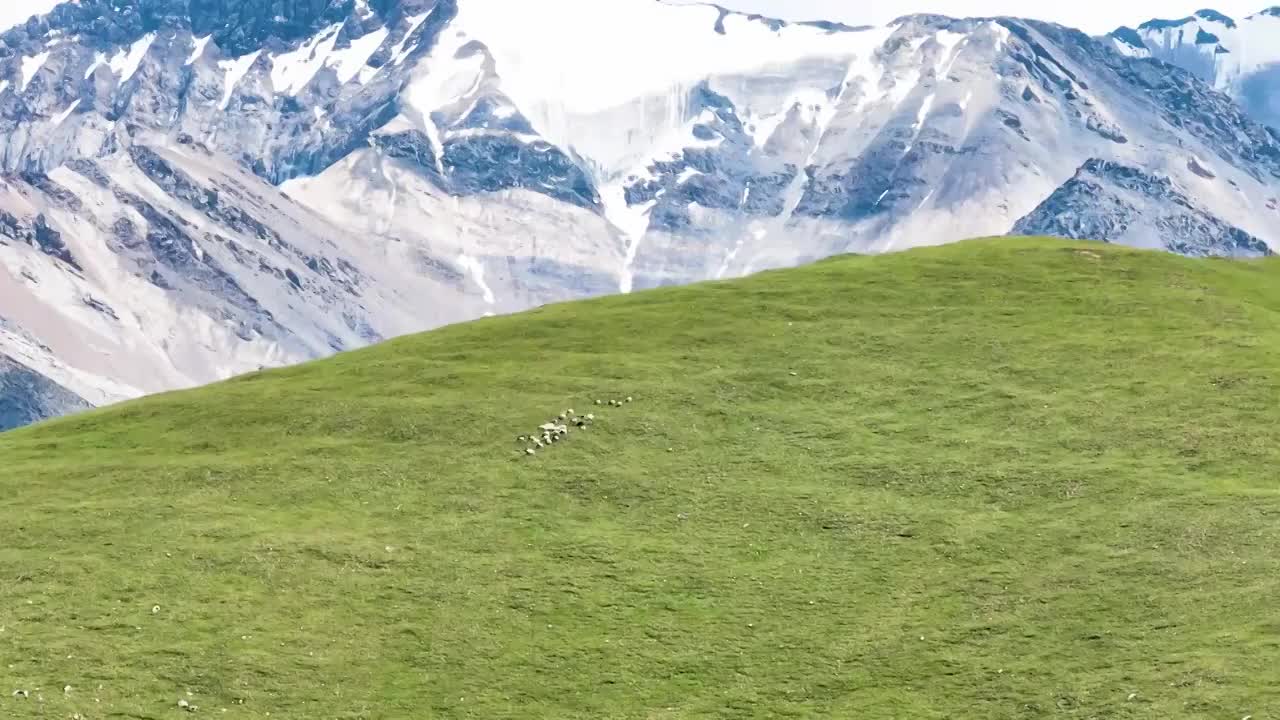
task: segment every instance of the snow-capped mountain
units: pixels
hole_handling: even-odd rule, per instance
[[[1119,51],[1137,57],[1152,57],[1180,66],[1238,100],[1256,120],[1280,128],[1280,5],[1238,21],[1214,10],[1202,10],[1185,18],[1173,20],[1151,20],[1135,28],[1123,27],[1110,34]]]
[[[273,4],[220,0],[78,0],[0,34],[0,357],[49,382],[25,393],[49,397],[51,386],[93,405],[322,355],[433,326],[567,299],[748,273],[847,252],[879,252],[1018,230],[1076,235],[1197,254],[1256,255],[1280,244],[1280,139],[1191,73],[1117,51],[1114,41],[1035,21],[914,16],[877,28],[778,21],[702,5],[677,5],[651,0],[548,0],[341,0]]]

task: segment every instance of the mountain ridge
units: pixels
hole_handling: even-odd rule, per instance
[[[911,15],[883,28],[786,23],[715,8],[625,0],[608,6],[564,0],[594,30],[584,36],[541,8],[482,0],[402,0],[310,4],[280,19],[253,3],[137,0],[103,15],[104,0],[84,0],[0,34],[0,261],[9,276],[0,349],[94,405],[312,358],[439,325],[570,299],[751,273],[843,253],[872,253],[1014,231],[1094,159],[1135,168],[1161,195],[1103,198],[1090,225],[1127,228],[1113,239],[1208,255],[1260,254],[1280,244],[1280,138],[1189,72],[1118,54],[1113,45],[1049,23]],[[669,41],[663,54],[644,50],[658,33]]]

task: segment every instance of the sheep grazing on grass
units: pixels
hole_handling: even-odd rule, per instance
[[[523,444],[533,443],[533,447],[526,448],[526,453],[531,456],[536,454],[536,450],[544,448],[567,438],[573,428],[585,430],[597,420],[595,413],[579,415],[573,408],[569,408],[553,417],[550,421],[539,426],[540,435],[521,435],[516,439]],[[607,403],[610,407],[621,407],[634,401],[633,396],[625,396],[625,399],[594,399],[595,406],[602,406]]]

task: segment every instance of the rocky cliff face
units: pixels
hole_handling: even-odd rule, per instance
[[[0,308],[0,351],[91,404],[212,380],[264,366],[298,361],[432,326],[566,299],[748,273],[845,252],[876,252],[1035,228],[1198,254],[1252,255],[1280,244],[1280,139],[1193,73],[1116,50],[1116,41],[1031,21],[907,17],[883,29],[785,23],[704,6],[678,6],[641,0],[511,3],[506,0],[79,0],[0,35]]]

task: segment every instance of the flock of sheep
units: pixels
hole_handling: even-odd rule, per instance
[[[535,456],[539,450],[546,448],[568,437],[571,428],[585,430],[596,421],[595,413],[578,414],[570,407],[539,427],[538,432],[531,435],[520,435],[516,441],[527,445],[525,455]],[[601,406],[607,404],[612,407],[619,407],[632,402],[633,398],[629,396],[624,399],[606,401],[597,399],[594,404]]]

